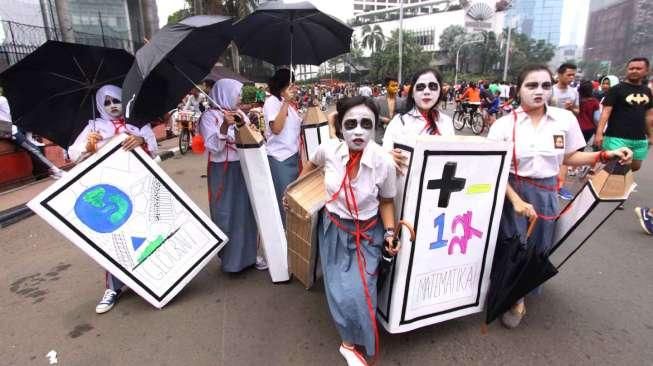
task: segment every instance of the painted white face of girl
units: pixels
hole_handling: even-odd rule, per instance
[[[375,119],[373,111],[368,107],[364,105],[358,105],[349,109],[343,116],[341,124],[341,130],[344,138],[350,150],[356,151],[363,150],[374,136],[375,130]]]
[[[552,94],[552,88],[553,84],[549,72],[542,70],[538,70],[529,73],[524,80],[520,87],[519,94],[522,108],[529,110],[540,108],[544,106],[550,98]]]
[[[416,106],[421,110],[428,111],[435,105],[439,98],[440,92],[440,85],[433,73],[429,72],[419,76],[419,77],[413,86],[413,98]],[[435,88],[437,90],[431,90]]]
[[[105,98],[104,107],[105,111],[112,117],[115,118],[119,118],[121,117],[123,113],[122,104],[120,100],[113,98],[112,97],[107,95]]]

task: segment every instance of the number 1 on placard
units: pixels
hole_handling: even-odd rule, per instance
[[[430,249],[436,249],[441,248],[446,246],[448,241],[443,239],[445,219],[445,213],[441,213],[434,221],[434,225],[437,230],[437,240],[430,244]]]

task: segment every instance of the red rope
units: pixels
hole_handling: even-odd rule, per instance
[[[558,183],[556,186],[552,186],[542,185],[533,180],[526,177],[522,177],[518,175],[518,162],[516,156],[516,136],[517,114],[515,110],[513,110],[513,119],[514,121],[512,133],[513,150],[513,154],[512,158],[515,172],[514,176],[516,181],[519,186],[522,181],[527,183],[537,188],[554,192],[558,192]],[[536,212],[538,218],[549,221],[553,221],[557,219],[568,212],[572,205],[570,202],[558,215],[544,215]]]
[[[372,303],[372,298],[367,286],[366,273],[371,276],[376,276],[378,272],[368,273],[366,266],[366,260],[361,247],[361,238],[371,242],[372,238],[366,232],[375,226],[377,222],[376,218],[370,220],[364,223],[365,225],[361,227],[361,222],[358,216],[358,207],[353,188],[351,185],[351,179],[355,174],[356,169],[359,165],[362,155],[362,151],[350,151],[350,158],[346,166],[346,171],[341,184],[339,190],[333,194],[327,203],[335,201],[339,196],[340,192],[344,190],[345,196],[345,203],[349,212],[355,223],[355,231],[351,232],[326,210],[327,215],[332,222],[341,230],[355,237],[357,262],[359,269],[359,274],[361,278],[368,310],[374,333],[375,339],[375,354],[370,363],[372,365],[376,362],[380,349],[378,328],[376,318],[376,313]]]
[[[424,131],[429,131],[430,136],[431,135],[440,135],[440,134],[439,130],[435,121],[439,119],[439,113],[436,109],[435,111],[431,111],[427,113],[420,111],[421,115],[423,116],[426,121],[425,127],[422,129],[422,133]]]

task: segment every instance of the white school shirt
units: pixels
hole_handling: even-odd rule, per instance
[[[383,148],[389,151],[393,149],[394,142],[398,140],[404,140],[407,138],[414,138],[420,135],[429,135],[426,127],[427,121],[415,107],[406,114],[396,114],[389,123],[386,128],[383,140]],[[439,117],[436,123],[440,136],[454,136],[455,132],[451,118],[439,110]]]
[[[498,119],[491,127],[487,138],[491,140],[513,142],[513,127],[515,127],[515,152],[518,168],[518,175],[523,177],[536,178],[548,178],[557,176],[565,155],[584,147],[586,143],[583,136],[576,118],[571,111],[554,107],[546,107],[546,112],[536,129],[534,128],[530,118],[521,107],[516,110],[517,122],[516,127],[514,114],[511,113]],[[511,161],[510,172],[514,174],[515,170]],[[556,147],[556,138],[559,143]]]
[[[85,128],[77,137],[74,143],[68,147],[68,154],[71,160],[75,162],[82,158],[86,152],[86,146],[88,135],[92,132],[99,133],[103,139],[96,144],[97,151],[106,144],[111,138],[120,133],[125,132],[129,134],[141,137],[145,140],[146,147],[151,157],[156,156],[157,146],[156,138],[152,129],[149,123],[140,128],[130,124],[122,125],[100,118],[94,120],[90,120]]]
[[[209,155],[209,160],[212,162],[239,161],[239,157],[236,150],[235,139],[236,128],[235,123],[229,126],[225,135],[220,133],[220,127],[224,120],[224,115],[222,111],[215,109],[209,109],[201,115],[199,127],[199,131],[204,140],[204,145]],[[245,123],[249,123],[247,116],[240,110],[237,111]]]
[[[282,106],[282,101],[275,96],[271,96],[266,99],[263,108],[263,113],[266,126],[265,133],[267,142],[266,144],[267,154],[279,161],[284,161],[299,151],[299,137],[301,130],[302,119],[293,106],[288,106],[288,114],[283,128],[280,133],[276,135],[272,133],[270,125],[276,118]]]
[[[351,182],[359,212],[358,216],[359,220],[368,220],[377,215],[379,204],[379,197],[388,198],[394,198],[397,192],[396,185],[396,172],[391,156],[372,140],[363,151],[357,176]],[[346,142],[336,139],[331,139],[318,146],[315,154],[311,160],[312,164],[324,168],[327,197],[327,201],[331,200],[334,194],[339,191],[346,172],[346,165],[349,160],[349,149]],[[353,219],[346,205],[345,192],[343,188],[336,200],[325,204],[328,211],[344,219]]]

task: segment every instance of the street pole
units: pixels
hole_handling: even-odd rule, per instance
[[[459,58],[459,54],[461,49],[466,45],[476,43],[481,43],[485,41],[481,40],[474,40],[476,41],[471,41],[463,42],[458,48],[456,55],[455,70],[454,85],[457,85],[458,78]]]
[[[504,61],[503,80],[503,81],[507,81],[507,77],[509,61],[509,53],[511,41],[511,34],[512,24],[515,22],[511,22],[513,23],[509,24],[507,40],[506,45],[505,57]]]
[[[403,35],[403,0],[398,0],[400,1],[399,20],[399,26],[398,49],[398,82],[401,88],[402,82],[402,57]]]

